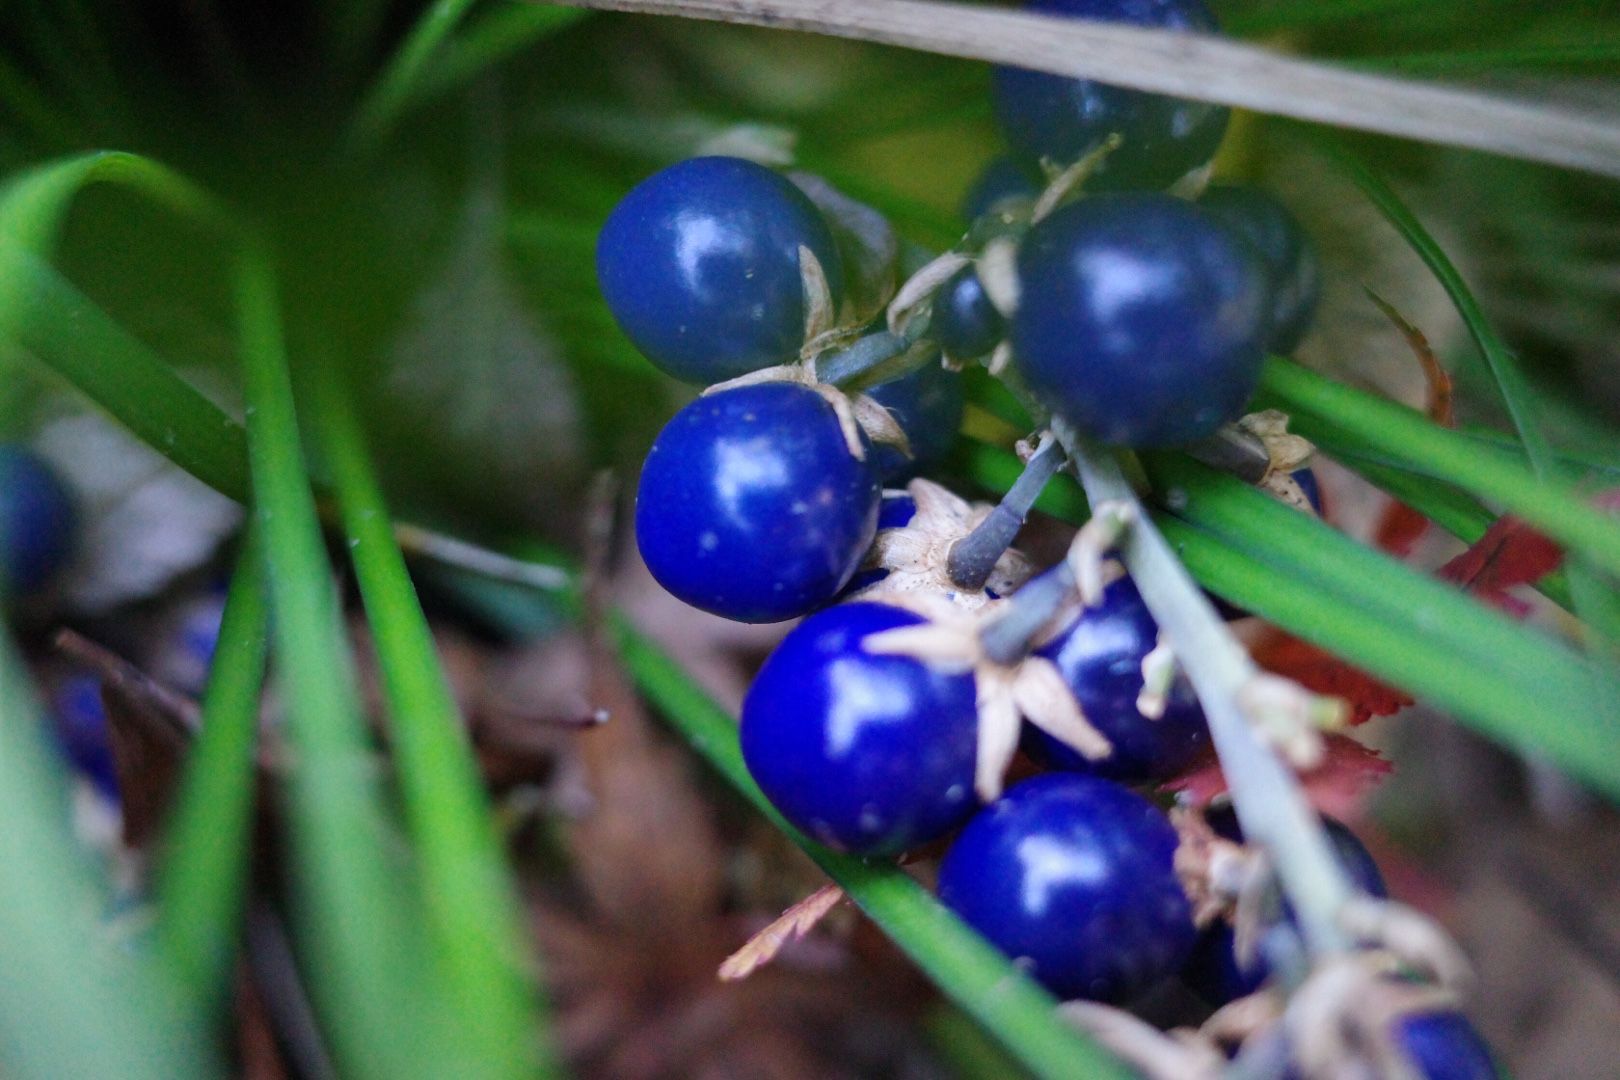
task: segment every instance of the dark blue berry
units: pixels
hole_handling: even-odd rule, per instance
[[[1052,410],[1087,435],[1106,444],[1136,447],[1176,445],[1194,441],[1241,414],[1259,379],[1267,320],[1264,272],[1250,246],[1199,208],[1165,195],[1112,195],[1089,198],[1060,209],[1029,232],[1017,256],[1021,298],[1010,328],[1017,364],[1031,390]]]
[[[1094,762],[1039,728],[1025,726],[1025,747],[1036,759],[1052,767],[1090,772],[1130,784],[1165,779],[1185,769],[1209,742],[1202,710],[1189,685],[1179,677],[1172,686],[1163,716],[1153,721],[1138,712],[1137,699],[1143,687],[1141,660],[1156,646],[1158,627],[1133,583],[1127,578],[1109,584],[1099,605],[1083,610],[1067,628],[1037,653],[1054,661],[1090,723],[1114,745],[1111,756]]]
[[[1039,194],[1041,189],[1035,171],[1010,156],[1002,156],[992,160],[964,197],[962,205],[963,216],[970,223],[997,208],[999,204],[1015,199],[1027,199],[1033,201]]]
[[[38,455],[19,445],[0,444],[0,600],[7,596],[25,596],[42,588],[65,564],[71,554],[78,519],[71,496],[53,469]]]
[[[977,716],[974,682],[969,674],[944,674],[910,657],[867,654],[862,645],[867,635],[923,622],[918,616],[891,606],[854,601],[812,615],[790,633],[766,661],[744,700],[740,734],[743,756],[755,781],[782,815],[803,832],[830,847],[863,855],[890,856],[915,848],[955,828],[972,812]]]
[[[990,353],[1006,334],[1005,321],[991,302],[975,269],[968,266],[950,278],[934,296],[930,326],[932,334],[946,355],[956,360],[973,360]]]
[[[1290,473],[1292,479],[1298,484],[1309,503],[1319,517],[1324,515],[1324,507],[1318,478],[1312,469],[1307,467]]]
[[[835,300],[842,295],[842,269],[834,236],[816,206],[791,182],[762,166],[734,157],[701,157],[671,165],[634,188],[608,217],[597,242],[597,272],[603,296],[621,328],[652,363],[676,378],[705,385],[796,359],[804,342],[805,303],[799,251],[806,247],[819,258]]]
[[[1394,1036],[1424,1080],[1496,1080],[1501,1075],[1485,1042],[1475,1027],[1460,1013],[1450,1010],[1410,1014],[1396,1022]]]
[[[1263,258],[1270,286],[1271,328],[1267,348],[1276,353],[1287,353],[1296,348],[1310,326],[1320,296],[1321,270],[1315,247],[1296,218],[1280,201],[1258,189],[1229,185],[1211,185],[1198,204],[1250,242]]]
[[[118,799],[118,785],[108,721],[101,696],[101,682],[92,676],[76,675],[67,678],[59,685],[54,696],[52,709],[58,743],[69,762],[93,784],[95,788],[110,799]]]
[[[688,404],[662,430],[645,459],[636,505],[636,534],[643,558],[655,578],[670,592],[693,606],[744,622],[775,622],[803,615],[831,600],[849,581],[865,555],[875,531],[881,489],[873,465],[852,455],[833,407],[816,390],[789,383],[768,383],[717,392]]]
[[[1161,189],[1210,160],[1220,143],[1228,120],[1227,108],[1012,67],[997,67],[993,74],[995,115],[1012,149],[1032,159],[1048,159],[1064,166],[1078,160],[1115,133],[1124,140],[1088,183],[1088,190]],[[1202,0],[1032,0],[1024,5],[1027,11],[1199,33],[1216,32],[1216,19]]]
[[[1019,784],[967,824],[940,867],[939,896],[946,905],[1060,997],[1121,1002],[1177,969],[1195,938],[1190,908],[1172,865],[1178,837],[1164,815],[1152,804],[1110,780],[1078,774],[1047,774]]]
[[[874,387],[867,391],[870,397],[889,411],[907,436],[911,452],[909,456],[890,446],[878,445],[875,451],[875,462],[884,481],[892,483],[907,479],[943,460],[954,445],[963,414],[964,396],[960,375],[933,361],[903,377]]]
[[[1270,968],[1263,955],[1256,955],[1251,965],[1240,964],[1236,955],[1233,929],[1228,922],[1218,921],[1203,930],[1183,973],[1183,981],[1212,1004],[1220,1005],[1256,992],[1270,975]],[[1323,825],[1342,867],[1355,885],[1373,897],[1388,897],[1387,887],[1375,861],[1360,840],[1343,823],[1324,817]],[[1243,842],[1243,835],[1233,811],[1228,807],[1209,811],[1206,818],[1217,835],[1236,842]],[[1297,930],[1291,906],[1284,900],[1282,907],[1282,918]]]

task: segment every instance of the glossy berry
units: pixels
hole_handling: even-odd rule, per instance
[[[1195,938],[1190,908],[1172,865],[1178,837],[1164,815],[1152,804],[1112,781],[1079,774],[1047,774],[1019,784],[972,820],[955,841],[940,867],[939,896],[946,905],[1060,997],[1123,1001],[1178,968]]]
[[[872,856],[898,855],[955,829],[972,811],[977,718],[974,681],[969,674],[944,674],[910,657],[867,654],[862,644],[869,634],[921,623],[921,617],[888,605],[852,602],[814,614],[788,634],[762,667],[743,704],[740,735],[743,755],[752,776],[782,815],[806,834],[834,849]]]
[[[962,215],[970,224],[1005,202],[1016,199],[1034,200],[1039,195],[1041,188],[1035,171],[1010,156],[1000,156],[990,162],[963,199]]]
[[[867,392],[870,397],[888,410],[907,436],[911,452],[909,456],[894,447],[880,445],[875,448],[875,460],[882,479],[890,483],[903,481],[938,463],[946,457],[955,443],[964,408],[964,393],[959,373],[947,370],[939,362],[931,362],[904,377],[873,387]]]
[[[1176,445],[1194,441],[1240,414],[1258,382],[1267,327],[1265,274],[1249,246],[1199,208],[1165,195],[1112,195],[1089,198],[1060,209],[1028,233],[1017,258],[1021,298],[1010,329],[1018,367],[1034,394],[1083,433],[1106,444],[1135,447]]]
[[[1407,1015],[1396,1022],[1394,1037],[1424,1080],[1495,1080],[1503,1074],[1497,1069],[1489,1048],[1475,1027],[1460,1013],[1448,1010]]]
[[[1203,713],[1189,685],[1178,677],[1169,695],[1163,716],[1151,721],[1139,712],[1136,701],[1143,687],[1142,659],[1156,646],[1158,627],[1133,583],[1127,578],[1109,584],[1099,605],[1083,610],[1070,625],[1037,653],[1056,663],[1088,721],[1114,745],[1110,757],[1093,762],[1037,727],[1026,726],[1024,745],[1034,758],[1052,767],[1090,772],[1128,783],[1167,779],[1188,766],[1209,741]]]
[[[835,300],[842,294],[842,269],[833,235],[817,207],[793,184],[765,167],[735,157],[700,157],[669,166],[634,188],[611,213],[597,240],[597,272],[603,296],[620,327],[649,360],[671,376],[704,385],[796,359],[803,343],[806,311],[799,251],[807,247],[820,261]]]
[[[1231,185],[1212,185],[1201,198],[1198,204],[1246,239],[1263,258],[1270,287],[1271,328],[1267,346],[1274,353],[1288,353],[1297,347],[1308,329],[1320,296],[1321,268],[1314,246],[1295,216],[1279,201],[1260,189]]]
[[[962,361],[976,359],[990,353],[1005,336],[1005,321],[991,302],[975,269],[967,266],[948,279],[934,296],[930,326],[933,336],[947,356]]]
[[[16,444],[0,444],[0,596],[25,596],[42,588],[65,565],[71,553],[78,518],[70,494],[51,466],[36,453]]]
[[[817,391],[795,384],[769,383],[718,392],[698,399],[681,410],[660,433],[645,459],[637,497],[636,532],[641,554],[654,577],[670,592],[695,607],[744,622],[775,622],[803,615],[831,600],[855,573],[875,533],[880,487],[868,447],[865,461],[852,456],[833,408]]]
[[[101,696],[101,682],[92,676],[74,675],[64,680],[58,687],[52,701],[57,741],[69,763],[89,780],[97,790],[110,799],[117,799],[119,794],[108,720]]]
[[[1212,1004],[1219,1005],[1256,992],[1270,975],[1270,968],[1263,955],[1256,955],[1251,965],[1240,964],[1236,955],[1233,929],[1228,923],[1219,921],[1203,930],[1183,973],[1183,981]],[[1375,861],[1360,840],[1343,823],[1324,817],[1323,825],[1341,865],[1355,885],[1376,898],[1388,897],[1387,887]],[[1228,807],[1209,811],[1206,817],[1213,830],[1222,837],[1242,843],[1243,836],[1234,812]],[[1282,910],[1283,918],[1293,925],[1292,908],[1284,900]]]
[[[1227,124],[1228,111],[1222,107],[1012,67],[997,67],[992,78],[996,119],[1013,149],[1032,160],[1049,159],[1063,166],[1078,160],[1117,132],[1124,140],[1087,183],[1088,190],[1161,189],[1209,161],[1219,145]],[[1216,19],[1202,0],[1032,0],[1024,5],[1027,11],[1198,33],[1217,31]]]

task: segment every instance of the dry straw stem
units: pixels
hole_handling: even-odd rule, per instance
[[[668,15],[813,32],[1017,66],[1337,126],[1480,150],[1620,178],[1620,120],[1512,98],[1345,69],[1335,65],[1290,57],[1223,38],[927,0],[585,0],[567,6]]]

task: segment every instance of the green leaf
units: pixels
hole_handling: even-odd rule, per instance
[[[512,882],[476,762],[403,557],[350,400],[333,363],[321,363],[311,382],[316,389],[315,420],[331,471],[360,591],[366,608],[392,723],[390,730],[407,816],[420,862],[422,885],[448,979],[446,990],[472,1052],[463,1061],[458,1076],[517,1077],[557,1073],[552,1061],[541,1065],[537,1033],[541,1030],[532,949],[522,928]]]
[[[182,1012],[182,1001],[143,941],[128,939],[113,918],[109,898],[70,826],[70,807],[56,756],[47,744],[28,680],[6,634],[0,633],[0,823],[0,972],[0,1073],[23,1080],[57,1077],[125,1077],[137,1080],[223,1075],[222,1063]]]
[[[203,723],[187,762],[185,777],[168,829],[157,884],[159,937],[178,976],[198,1006],[205,1009],[221,1003],[236,956],[242,905],[246,891],[255,789],[255,750],[268,635],[268,603],[262,553],[252,530],[248,530],[229,591],[203,703]]]
[[[942,992],[987,1029],[1032,1074],[1042,1077],[1130,1077],[1118,1062],[1058,1018],[1055,1000],[938,902],[922,886],[892,863],[870,862],[833,852],[804,838],[778,815],[747,772],[738,743],[736,721],[692,682],[679,666],[648,639],[621,622],[616,629],[623,660],[643,693],[717,771],[820,866],[889,937],[935,982]]]
[[[1575,487],[1552,477],[1544,478],[1499,455],[1481,453],[1473,439],[1437,425],[1417,411],[1388,399],[1323,378],[1292,362],[1275,357],[1268,360],[1262,378],[1260,402],[1291,414],[1291,429],[1322,445],[1346,438],[1392,465],[1451,484],[1522,518],[1552,538],[1611,573],[1620,573],[1620,523],[1589,505]]]
[[[295,761],[288,778],[293,863],[299,888],[293,898],[307,970],[325,1025],[346,1075],[383,1078],[452,1076],[464,1058],[454,1029],[457,1012],[444,1008],[431,975],[434,966],[417,931],[422,919],[400,855],[401,845],[385,807],[377,767],[357,698],[341,616],[302,451],[283,338],[277,286],[268,257],[251,249],[244,257],[236,283],[253,489],[254,526],[260,533],[274,619],[272,639],[287,710],[287,736]]]

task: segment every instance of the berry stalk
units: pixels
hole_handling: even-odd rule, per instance
[[[994,509],[970,534],[952,545],[947,562],[947,571],[953,583],[964,591],[975,592],[983,588],[1001,557],[1012,544],[1044,486],[1068,461],[1068,456],[1058,439],[1047,436],[1028,461],[1023,472]]]
[[[1291,772],[1258,735],[1252,712],[1242,701],[1262,675],[1241,644],[1237,642],[1146,514],[1116,459],[1057,420],[1052,429],[1069,452],[1092,506],[1113,502],[1132,506],[1138,513],[1119,543],[1119,554],[1199,696],[1244,834],[1266,851],[1293,906],[1312,954],[1345,950],[1352,945],[1337,916],[1355,890],[1333,855],[1331,843]]]

